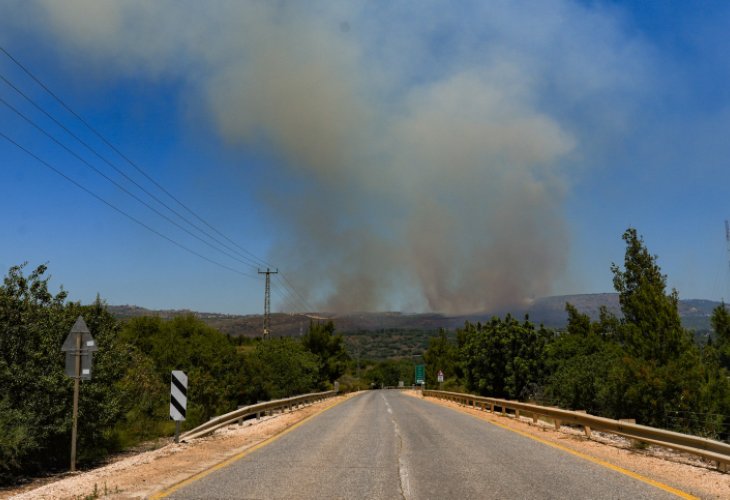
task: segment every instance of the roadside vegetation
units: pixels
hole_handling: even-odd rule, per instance
[[[240,405],[332,388],[333,382],[345,374],[349,361],[342,336],[335,334],[334,324],[311,324],[307,333],[300,339],[231,339],[191,315],[165,320],[155,317],[141,317],[122,322],[112,316],[101,299],[88,306],[66,301],[67,292],[50,293],[46,266],[42,265],[26,275],[24,265],[11,267],[0,288],[0,484],[8,484],[34,474],[65,470],[69,467],[72,414],[73,379],[65,375],[61,346],[78,316],[82,314],[98,346],[93,361],[92,379],[81,383],[80,390],[77,461],[82,467],[142,441],[173,434],[175,425],[169,418],[170,371],[183,369],[189,377],[187,418],[182,428],[191,428],[218,414],[233,410]]]
[[[666,290],[666,277],[636,231],[630,228],[622,235],[627,247],[623,266],[612,265],[614,289],[619,293],[622,316],[618,317],[603,309],[598,320],[594,321],[570,304],[566,304],[568,324],[564,331],[550,330],[510,316],[495,318],[484,324],[466,323],[452,341],[443,333],[430,339],[426,355],[428,384],[434,388],[437,370],[443,370],[447,376],[442,388],[502,398],[527,400],[574,409],[612,418],[634,418],[639,423],[726,440],[730,439],[730,314],[723,303],[714,310],[711,319],[713,334],[702,346],[695,341],[692,332],[682,327],[678,311],[678,292]]]

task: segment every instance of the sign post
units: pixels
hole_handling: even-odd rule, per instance
[[[180,426],[180,422],[185,420],[186,414],[187,395],[188,377],[183,371],[175,370],[171,372],[170,416],[176,423],[174,443],[179,443]]]
[[[98,348],[82,316],[79,316],[62,346],[62,352],[66,352],[66,375],[74,379],[72,429],[70,468],[71,473],[76,470],[76,451],[79,393],[81,380],[90,380],[93,354]]]

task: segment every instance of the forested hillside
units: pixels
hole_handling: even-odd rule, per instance
[[[602,308],[621,318],[622,313],[618,293],[602,293],[544,297],[525,304],[498,311],[476,313],[462,316],[448,316],[440,314],[414,314],[391,312],[379,312],[340,314],[317,313],[317,317],[325,317],[335,322],[344,336],[371,337],[358,340],[373,344],[375,350],[381,349],[378,337],[384,337],[383,342],[390,343],[389,335],[415,339],[419,346],[425,347],[427,342],[420,338],[425,334],[433,335],[443,328],[452,330],[463,326],[466,321],[474,323],[488,321],[492,317],[510,315],[521,318],[527,314],[534,323],[557,329],[564,329],[569,321],[564,303],[569,302],[594,320],[598,319]],[[141,316],[158,316],[168,320],[177,316],[193,314],[207,324],[228,335],[254,338],[261,335],[262,316],[258,314],[246,315],[225,314],[184,310],[151,310],[136,306],[119,305],[109,305],[108,309],[116,317],[123,320]],[[678,307],[683,326],[696,331],[699,340],[705,341],[710,328],[710,320],[713,310],[720,302],[697,299],[679,300]],[[303,314],[272,313],[272,330],[274,336],[301,336],[307,329],[310,318]],[[386,352],[390,355],[397,354],[387,346],[379,356]]]

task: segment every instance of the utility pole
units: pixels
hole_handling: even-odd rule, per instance
[[[275,271],[271,271],[268,267],[265,271],[258,270],[258,274],[266,274],[265,287],[264,314],[263,323],[263,338],[264,340],[268,338],[271,330],[270,317],[270,274],[278,274],[278,269]]]

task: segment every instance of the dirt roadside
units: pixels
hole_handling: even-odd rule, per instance
[[[329,399],[291,412],[264,417],[260,421],[248,420],[242,426],[232,425],[209,436],[186,443],[170,443],[158,449],[124,457],[96,469],[62,475],[51,483],[39,485],[49,480],[41,480],[17,489],[0,491],[0,499],[27,500],[50,499],[74,499],[83,500],[96,498],[115,499],[133,499],[146,498],[215,465],[284,431],[288,428],[354,395],[349,394]]]
[[[427,401],[457,410],[509,429],[514,430],[600,460],[699,497],[705,499],[730,499],[730,474],[720,472],[711,464],[691,455],[674,452],[664,448],[652,446],[640,447],[629,440],[615,435],[593,431],[591,439],[587,439],[582,429],[563,426],[558,433],[550,422],[539,421],[534,425],[531,418],[515,419],[513,415],[507,417],[466,407],[453,402],[426,397]],[[413,397],[421,397],[418,391],[404,391]]]

